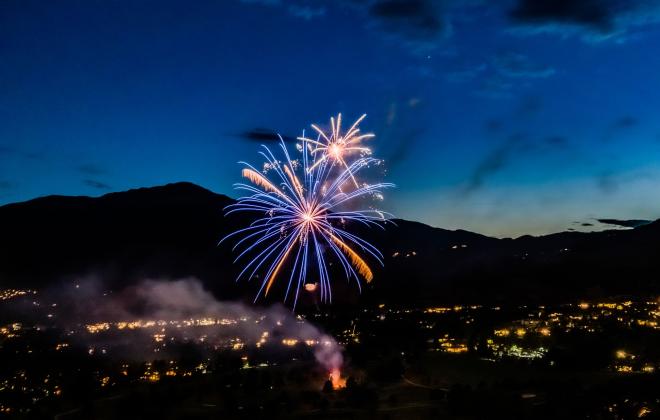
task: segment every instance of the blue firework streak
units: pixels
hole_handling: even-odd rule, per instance
[[[350,164],[348,156],[338,159],[319,152],[321,141],[330,146],[337,141],[344,141],[338,124],[332,119],[332,133],[327,135],[319,130],[317,141],[300,136],[296,151],[300,159],[292,159],[284,142],[280,137],[281,160],[265,145],[260,153],[266,161],[261,171],[246,162],[242,174],[252,184],[235,184],[236,188],[250,193],[225,209],[227,215],[236,212],[255,212],[261,216],[247,227],[232,233],[223,239],[234,237],[238,239],[232,250],[240,252],[234,262],[244,260],[245,264],[237,279],[252,278],[259,273],[266,272],[255,300],[262,294],[267,295],[285,263],[292,267],[288,277],[285,302],[294,288],[294,308],[300,290],[314,264],[319,279],[321,300],[328,303],[332,298],[327,258],[339,261],[347,279],[354,278],[359,288],[361,277],[369,283],[373,278],[372,271],[359,252],[367,253],[382,265],[383,256],[374,246],[347,230],[347,226],[359,224],[381,227],[389,215],[373,208],[362,210],[345,210],[348,206],[365,198],[381,198],[383,189],[394,186],[390,183],[360,184],[356,179],[360,171],[370,166],[380,164],[379,160],[369,157],[371,151],[365,148]],[[357,121],[346,135],[354,131]]]

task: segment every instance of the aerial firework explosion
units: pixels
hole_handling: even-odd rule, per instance
[[[256,212],[262,216],[248,226],[225,237],[241,236],[232,249],[242,249],[235,262],[252,255],[257,255],[247,261],[237,280],[247,275],[249,280],[262,271],[266,272],[255,300],[263,293],[267,295],[286,263],[291,267],[284,300],[288,298],[293,285],[295,307],[300,289],[312,269],[317,271],[321,300],[328,303],[332,298],[326,253],[337,258],[348,280],[354,278],[360,288],[360,277],[369,282],[373,279],[373,271],[359,252],[368,254],[382,265],[382,254],[372,245],[349,231],[349,227],[359,224],[382,227],[382,223],[387,221],[387,213],[371,208],[360,210],[346,210],[348,206],[367,198],[382,198],[382,189],[394,186],[389,183],[360,183],[357,177],[360,171],[373,165],[379,165],[380,161],[371,157],[371,150],[360,145],[361,140],[372,137],[372,134],[359,135],[358,125],[364,115],[354,123],[347,132],[341,133],[341,114],[335,119],[331,119],[331,133],[327,134],[316,126],[312,126],[318,134],[316,140],[302,136],[295,147],[300,159],[292,159],[284,142],[280,137],[281,161],[265,145],[260,153],[266,160],[261,171],[246,163],[242,173],[252,184],[236,184],[236,188],[251,193],[226,208],[228,214],[239,212]]]
[[[337,119],[331,117],[330,122],[331,128],[331,132],[327,133],[322,130],[316,125],[312,123],[311,127],[317,132],[318,136],[316,140],[303,136],[297,139],[312,145],[311,154],[315,156],[320,153],[320,156],[308,170],[313,170],[317,166],[328,160],[341,165],[344,169],[349,170],[349,166],[346,160],[348,155],[356,153],[363,155],[371,155],[371,149],[361,146],[361,141],[376,136],[371,133],[358,135],[360,131],[358,127],[359,123],[367,116],[364,114],[344,133],[341,132],[341,114],[338,114]],[[351,173],[351,177],[356,187],[360,185]]]

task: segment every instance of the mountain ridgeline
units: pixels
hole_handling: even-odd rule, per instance
[[[247,225],[250,219],[242,215],[225,217],[222,209],[234,200],[189,183],[177,183],[108,194],[97,198],[50,196],[0,207],[0,286],[37,289],[55,287],[62,282],[75,282],[90,278],[100,279],[109,290],[125,287],[145,278],[172,279],[197,276],[219,299],[253,299],[260,279],[234,282],[242,263],[233,263],[232,241],[218,245],[218,241],[228,233]],[[515,239],[497,239],[461,230],[452,231],[403,220],[395,220],[383,229],[353,228],[382,251],[385,257],[384,269],[372,260],[375,278],[359,292],[354,282],[348,283],[336,264],[330,267],[333,278],[333,301],[337,303],[374,302],[398,303],[415,302],[541,302],[604,298],[615,295],[652,295],[660,293],[660,221],[631,229],[588,233],[566,232],[537,237],[525,236]],[[283,299],[287,275],[264,301],[275,302]],[[302,305],[316,303],[317,295],[301,291]]]

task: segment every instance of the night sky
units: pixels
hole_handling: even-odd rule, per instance
[[[381,207],[400,217],[450,229],[462,228],[501,237],[607,227],[595,219],[656,219],[660,214],[660,1],[588,0],[435,1],[219,1],[53,1],[5,0],[0,3],[0,204],[51,194],[91,195],[187,180],[220,193],[235,195],[231,185],[240,179],[239,159],[259,163],[257,151],[264,134],[275,131],[287,136],[298,135],[312,123],[326,124],[331,115],[342,112],[346,120],[369,114],[361,127],[378,135],[370,143],[376,156],[386,159],[387,181],[397,183],[397,190],[389,191]]]

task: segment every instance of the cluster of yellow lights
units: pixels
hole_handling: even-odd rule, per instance
[[[633,370],[632,366],[626,365],[617,365],[615,369],[616,369],[617,372],[624,373],[632,373],[633,371]]]
[[[621,359],[635,359],[636,357],[635,355],[628,352],[624,350],[617,350],[616,353],[616,358]]]
[[[4,336],[6,338],[11,338],[16,337],[18,332],[22,329],[22,324],[20,323],[12,323],[12,324],[2,327],[0,327],[0,335]]]
[[[68,343],[59,343],[55,346],[55,350],[58,351],[59,351],[70,346],[69,345]]]
[[[425,309],[425,313],[444,313],[452,311],[452,308],[444,307],[431,307],[433,308],[429,308]]]
[[[629,307],[632,305],[632,301],[625,301],[621,303],[607,302],[596,303],[596,307],[601,308],[614,309],[619,310],[623,310],[626,308],[624,307]]]
[[[257,349],[258,348],[265,344],[267,341],[269,336],[269,332],[268,331],[264,331],[261,336],[259,340],[256,344]]]
[[[84,325],[88,332],[93,334],[109,330],[114,327],[119,330],[129,329],[130,330],[170,326],[178,328],[202,326],[201,327],[218,325],[225,326],[235,325],[240,321],[244,322],[248,319],[242,316],[240,319],[220,318],[205,317],[196,319],[170,320],[148,320],[122,321],[113,323],[107,322],[103,322]]]
[[[110,324],[106,322],[102,323],[90,324],[86,325],[86,328],[88,332],[93,334],[108,330],[110,329]]]
[[[496,329],[494,332],[495,336],[502,337],[506,337],[510,335],[511,333],[511,331],[510,330],[505,328],[506,329]]]
[[[468,351],[468,349],[466,345],[461,343],[457,344],[449,343],[444,343],[440,346],[442,346],[443,351],[450,353],[463,353]]]
[[[545,327],[538,330],[538,331],[541,335],[546,336],[550,336],[551,334],[551,330],[549,328]]]
[[[458,342],[454,338],[450,338],[447,334],[444,337],[437,339],[440,344],[440,350],[447,353],[464,353],[468,351],[468,348],[466,344]]]
[[[0,290],[0,301],[2,301],[7,300],[26,295],[30,293],[32,294],[36,294],[36,291],[29,290],[15,289],[2,289],[4,290]]]

